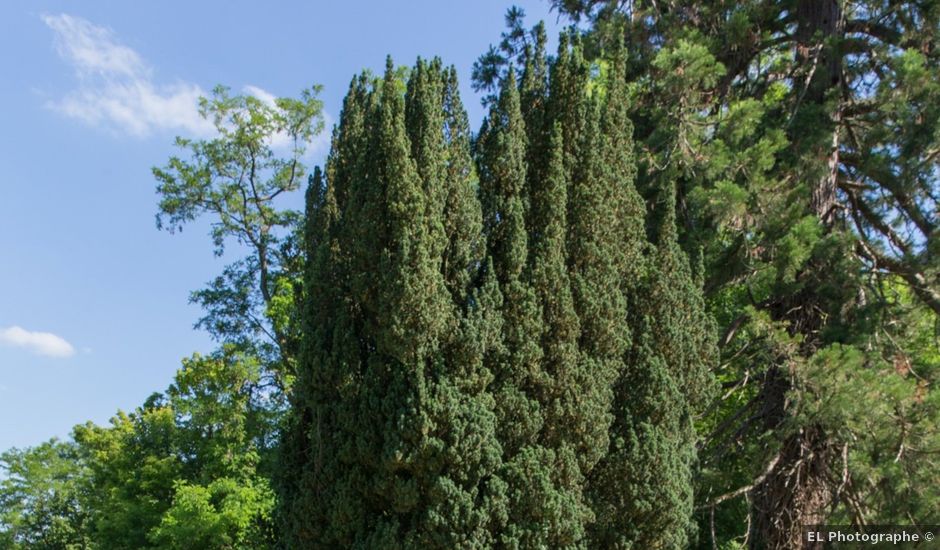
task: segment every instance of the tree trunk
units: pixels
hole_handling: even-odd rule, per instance
[[[801,69],[797,74],[802,75],[804,89],[801,93],[801,102],[823,107],[831,90],[840,88],[842,78],[842,58],[837,44],[832,39],[841,37],[844,31],[844,21],[839,0],[799,0],[796,10],[798,25],[796,33],[796,60]],[[825,226],[830,226],[834,220],[839,160],[841,109],[836,107],[831,115],[829,123],[832,129],[831,142],[817,144],[815,158],[826,159],[825,169],[818,178],[812,190],[811,206]]]
[[[834,497],[834,489],[830,483],[829,466],[836,453],[834,444],[820,424],[810,424],[799,428],[784,437],[769,474],[751,490],[749,501],[751,505],[751,529],[748,537],[750,549],[773,550],[815,548],[803,542],[804,526],[824,523]],[[791,334],[802,334],[803,340],[799,355],[811,356],[819,346],[818,335],[824,324],[824,314],[813,289],[807,289],[776,304],[770,311],[775,319],[788,321]],[[770,367],[761,387],[761,419],[765,431],[778,431],[784,428],[788,413],[787,393],[792,389],[792,374],[784,364]]]
[[[824,523],[834,495],[829,476],[829,464],[834,454],[831,442],[824,430],[819,425],[810,425],[785,439],[777,456],[777,463],[766,478],[752,490],[750,499],[753,519],[748,539],[752,549],[781,550],[822,547],[803,541],[804,527]]]
[[[823,523],[835,495],[827,473],[834,453],[832,441],[822,426],[811,423],[784,437],[773,469],[751,492],[751,530],[749,538],[751,548],[771,550],[809,548],[803,541],[803,526]],[[803,88],[794,111],[804,108],[825,111],[833,90],[842,84],[842,59],[834,42],[843,32],[844,23],[840,2],[836,0],[798,0],[796,10],[798,25],[795,37],[795,55]],[[837,182],[840,140],[840,109],[835,107],[828,122],[831,138],[809,145],[809,162],[819,162],[819,171],[812,170],[815,179],[808,206],[827,229],[832,227],[837,209]],[[824,313],[813,288],[808,288],[796,295],[785,298],[773,311],[774,318],[788,321],[791,332],[803,335],[802,356],[809,356],[816,351],[818,333],[824,323]],[[763,423],[766,430],[780,430],[787,415],[786,394],[792,387],[790,374],[780,365],[770,368],[763,384]],[[796,143],[801,136],[792,136]]]

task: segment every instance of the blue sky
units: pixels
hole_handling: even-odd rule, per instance
[[[313,84],[322,84],[326,114],[335,119],[351,76],[366,67],[381,72],[387,53],[402,65],[436,54],[457,67],[473,125],[484,115],[467,82],[474,59],[499,38],[508,1],[312,2],[57,2],[5,0],[0,9],[0,241],[0,449],[36,444],[53,436],[66,437],[73,425],[89,420],[103,424],[118,409],[130,409],[169,384],[182,356],[214,349],[206,334],[191,329],[200,311],[186,302],[190,291],[201,287],[235,257],[214,258],[205,223],[172,235],[155,229],[156,197],[150,167],[163,164],[173,150],[173,136],[205,136],[206,124],[196,115],[195,100],[218,83],[252,93],[290,96]],[[532,23],[545,18],[553,35],[557,20],[545,1],[519,1]],[[310,156],[315,163],[325,156],[326,140],[319,141]]]

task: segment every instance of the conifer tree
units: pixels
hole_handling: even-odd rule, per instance
[[[544,179],[549,157],[549,141],[553,128],[551,123],[548,103],[549,97],[548,81],[549,75],[546,53],[547,38],[544,25],[540,23],[532,31],[532,43],[526,45],[524,51],[524,62],[522,74],[519,84],[520,106],[526,130],[526,167],[527,171],[525,205],[528,209],[533,189]],[[530,222],[532,218],[527,209],[526,221]],[[529,234],[538,230],[528,225]]]
[[[356,352],[351,312],[343,306],[342,296],[348,293],[348,282],[342,260],[337,223],[348,200],[349,190],[364,152],[368,117],[369,83],[364,74],[353,78],[343,102],[339,123],[334,129],[325,175],[316,169],[306,192],[305,238],[306,262],[304,277],[305,300],[302,305],[303,331],[301,362],[295,387],[294,402],[288,424],[288,430],[281,442],[279,477],[279,518],[284,542],[290,547],[322,544],[329,532],[329,503],[336,499],[338,454],[342,442],[338,428],[340,391],[344,380],[339,355],[344,352],[353,357]]]
[[[502,480],[507,484],[507,502],[503,524],[499,526],[501,544],[512,547],[565,547],[577,545],[582,541],[589,510],[584,506],[580,488],[582,480],[573,449],[548,436],[546,425],[557,387],[546,367],[545,354],[541,346],[544,329],[538,296],[526,276],[526,266],[530,252],[524,210],[526,179],[526,134],[514,72],[510,69],[480,137],[478,160],[488,258],[501,295],[502,330],[501,353],[491,355],[500,439],[503,446]],[[553,353],[563,352],[561,357],[574,351],[563,347]]]
[[[651,266],[650,285],[642,302],[653,309],[653,328],[656,346],[671,370],[691,414],[699,412],[714,395],[715,383],[709,372],[717,359],[714,322],[705,310],[703,291],[693,272],[689,257],[679,245],[677,226],[675,184],[669,184],[661,192],[661,216],[656,233],[656,256]]]
[[[532,150],[533,144],[547,140],[552,129],[545,126],[545,122],[548,94],[548,79],[549,75],[546,57],[547,38],[544,23],[539,22],[532,31],[533,42],[527,45],[524,51],[524,63],[520,86],[520,96],[521,108],[529,137],[528,146]],[[541,145],[548,145],[547,141]]]
[[[536,314],[536,300],[532,289],[524,282],[523,273],[528,253],[528,239],[525,227],[523,200],[526,173],[525,156],[525,133],[514,74],[510,72],[490,113],[478,145],[481,200],[483,211],[483,228],[486,239],[487,254],[492,263],[493,275],[498,283],[503,303],[505,357],[495,358],[493,368],[499,394],[501,439],[507,453],[514,453],[524,446],[535,442],[544,422],[535,391],[547,385],[539,370],[541,354],[538,344],[539,320]]]
[[[448,287],[456,304],[464,303],[469,295],[473,279],[480,271],[484,254],[485,242],[482,232],[482,213],[476,186],[475,171],[471,150],[471,132],[467,114],[460,99],[456,69],[450,66],[444,74],[443,107],[445,147],[445,183],[444,228],[447,240],[447,247],[444,253],[444,271],[445,283]]]
[[[453,70],[443,70],[439,60],[419,60],[403,87],[390,61],[383,81],[353,80],[324,177],[317,170],[308,193],[305,347],[292,430],[284,452],[304,473],[284,485],[284,520],[297,546],[564,547],[641,544],[682,546],[689,536],[694,441],[691,419],[707,377],[710,329],[698,286],[676,237],[674,193],[666,191],[654,246],[646,239],[645,209],[633,183],[631,124],[627,115],[624,49],[617,49],[605,83],[590,82],[578,39],[566,36],[545,83],[544,42],[529,50],[522,84],[509,68],[474,147],[479,200],[475,195],[470,137]]]
[[[570,270],[575,309],[580,320],[579,344],[581,351],[581,363],[575,378],[580,398],[578,427],[584,438],[580,450],[582,467],[588,472],[606,452],[608,440],[607,433],[610,424],[611,386],[621,369],[622,359],[629,336],[625,320],[625,304],[621,288],[621,275],[617,262],[618,250],[626,244],[616,241],[618,223],[616,198],[618,181],[602,177],[598,112],[592,100],[584,112],[584,128],[578,133],[571,133],[572,138],[580,137],[581,141],[574,149],[577,160],[570,182],[569,221],[567,236],[568,266]]]
[[[548,146],[550,155],[544,177],[530,189],[532,248],[528,279],[538,299],[541,311],[543,363],[542,368],[553,384],[544,398],[545,418],[542,441],[553,448],[571,444],[569,451],[582,454],[595,442],[580,441],[575,434],[583,434],[588,431],[577,415],[586,409],[584,401],[584,388],[578,386],[579,355],[577,342],[580,326],[575,311],[566,263],[567,189],[563,160],[562,132],[560,124],[555,123]]]
[[[441,215],[447,191],[444,183],[446,164],[444,133],[443,82],[439,59],[427,62],[419,58],[413,72],[408,79],[405,97],[405,124],[411,151],[421,183],[421,192],[424,196],[424,208],[423,217],[430,247],[429,254],[433,257],[440,255],[445,247],[445,234]]]
[[[611,430],[611,448],[592,479],[592,500],[598,520],[591,533],[593,542],[600,547],[623,548],[684,548],[695,533],[692,520],[693,472],[695,465],[695,435],[691,417],[710,394],[709,368],[716,354],[711,323],[704,309],[701,289],[694,280],[687,257],[677,243],[674,188],[666,187],[661,194],[655,248],[647,265],[646,276],[633,286],[635,294],[630,301],[634,306],[629,313],[632,342],[622,374],[614,387],[614,423]]]
[[[470,188],[468,139],[458,127],[466,116],[440,62],[418,61],[404,95],[390,60],[383,80],[371,84],[364,76],[353,82],[334,141],[325,187],[315,180],[311,187],[308,213],[307,342],[292,439],[287,450],[303,463],[303,474],[283,504],[289,543],[302,547],[479,547],[491,544],[490,503],[499,498],[500,485],[494,476],[502,453],[495,437],[495,418],[478,333],[485,330],[488,303],[476,308],[462,292],[469,276],[457,276],[447,285],[446,275],[474,269],[481,259],[472,257],[478,235],[446,231],[479,211]],[[443,257],[449,252],[465,267],[452,269]]]
[[[427,365],[427,425],[430,435],[425,461],[438,469],[424,511],[427,524],[419,537],[409,539],[420,546],[445,548],[491,544],[489,501],[500,499],[499,484],[492,479],[501,457],[501,449],[495,438],[496,421],[488,385],[491,378],[483,366],[483,355],[479,335],[490,311],[487,304],[474,301],[466,294],[468,278],[480,261],[480,206],[471,186],[469,140],[466,131],[466,115],[460,102],[454,70],[443,71],[439,59],[428,63],[419,60],[409,80],[406,98],[406,123],[425,192],[427,218],[434,245],[432,253],[441,278],[449,292],[445,333],[437,339],[441,352]]]
[[[549,99],[547,109],[549,119],[554,123],[560,123],[563,135],[564,161],[566,176],[570,182],[574,180],[577,172],[585,166],[584,160],[579,158],[581,147],[586,138],[585,131],[590,115],[590,99],[588,94],[589,66],[584,58],[582,46],[579,36],[573,30],[560,34],[556,57],[551,67]],[[582,173],[582,177],[588,176]]]
[[[615,385],[614,412],[615,421],[611,429],[611,444],[609,454],[595,470],[592,480],[592,502],[597,519],[591,530],[592,546],[602,548],[683,548],[687,546],[690,526],[692,491],[690,465],[692,448],[686,444],[688,436],[683,430],[682,417],[688,418],[681,394],[667,364],[657,351],[651,333],[651,318],[644,312],[633,322],[634,342],[627,358],[625,371]]]
[[[829,0],[741,3],[679,1],[669,5],[599,0],[557,0],[552,5],[582,24],[587,41],[601,48],[619,34],[629,41],[634,85],[631,109],[645,153],[639,179],[648,198],[669,178],[677,178],[683,244],[689,249],[703,248],[708,301],[722,328],[722,377],[729,390],[702,428],[710,433],[702,448],[707,470],[699,481],[709,495],[701,521],[711,529],[716,546],[736,537],[754,547],[789,548],[799,545],[803,525],[837,521],[861,523],[929,522],[938,506],[911,507],[916,499],[880,500],[885,493],[866,480],[904,470],[908,480],[931,468],[918,457],[859,450],[899,444],[897,438],[879,436],[869,399],[843,401],[839,396],[859,390],[859,381],[879,367],[892,373],[893,357],[917,355],[915,346],[891,339],[897,350],[884,354],[876,343],[905,322],[891,316],[897,284],[910,289],[924,308],[940,314],[935,245],[937,201],[938,86],[937,7],[935,2],[857,2]],[[850,384],[832,384],[833,371],[800,365],[830,364],[830,350],[851,346],[864,358],[862,370],[848,368],[855,360],[836,360]],[[904,435],[917,431],[893,412],[882,419]],[[809,401],[828,404],[804,418],[798,409]],[[803,392],[806,372],[823,378],[808,383],[815,390]],[[855,426],[845,418],[851,408],[864,422]],[[879,394],[886,386],[879,380],[868,390]]]
[[[534,180],[530,192],[530,213],[533,243],[528,278],[539,301],[541,324],[542,369],[550,384],[541,400],[545,420],[540,439],[543,445],[553,450],[557,461],[567,473],[563,486],[571,498],[572,512],[581,514],[580,522],[590,522],[590,512],[583,500],[583,474],[596,461],[592,457],[605,446],[607,425],[605,415],[609,402],[601,403],[597,398],[598,380],[593,378],[596,373],[589,372],[590,364],[582,359],[578,351],[579,321],[575,309],[566,263],[567,189],[564,167],[561,126],[555,123],[548,148],[550,154],[543,178]]]
[[[634,151],[633,126],[629,111],[630,107],[627,86],[627,52],[621,39],[615,42],[607,61],[608,70],[600,118],[600,134],[598,172],[597,177],[604,181],[604,201],[609,202],[614,209],[614,231],[608,234],[615,242],[613,252],[616,264],[622,275],[624,299],[629,300],[631,296],[630,288],[636,286],[643,275],[646,240],[646,207],[635,185],[636,167]]]

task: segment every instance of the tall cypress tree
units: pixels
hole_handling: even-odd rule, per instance
[[[652,314],[655,343],[673,373],[691,414],[699,412],[714,394],[715,383],[710,371],[717,361],[714,322],[706,311],[701,284],[693,270],[689,257],[680,246],[677,230],[676,184],[666,184],[660,194],[661,216],[656,233],[656,256],[651,265],[650,285],[641,303],[653,309]]]
[[[542,148],[536,150],[543,153],[552,129],[546,126],[548,91],[548,70],[546,58],[547,37],[544,24],[539,22],[533,30],[533,43],[526,45],[524,52],[524,63],[520,86],[520,95],[521,109],[526,126],[528,137],[528,149],[531,153],[535,144],[540,144]]]
[[[442,104],[444,120],[445,160],[445,185],[444,226],[447,242],[443,265],[445,281],[456,303],[466,302],[474,277],[479,273],[485,250],[485,242],[482,232],[482,213],[477,191],[474,165],[471,150],[471,132],[468,117],[460,98],[456,68],[450,67],[445,71]]]
[[[592,497],[598,521],[592,530],[592,539],[598,546],[616,548],[682,548],[687,546],[694,531],[692,519],[692,477],[695,464],[695,435],[691,418],[712,388],[708,372],[716,355],[710,320],[705,312],[701,290],[693,278],[688,259],[677,242],[674,187],[668,186],[660,194],[660,210],[656,227],[656,242],[644,278],[633,285],[629,316],[632,341],[622,374],[615,385],[614,411],[610,450],[592,479]]]
[[[597,519],[590,532],[592,545],[600,547],[682,547],[687,544],[691,522],[692,469],[695,454],[691,415],[709,388],[708,368],[715,354],[710,322],[704,311],[701,288],[693,279],[687,258],[677,242],[674,192],[669,188],[661,194],[655,245],[648,242],[645,226],[646,210],[634,184],[632,128],[627,112],[626,50],[616,42],[609,58],[597,139],[592,137],[596,122],[588,115],[572,189],[572,216],[569,245],[575,295],[582,321],[581,351],[607,367],[613,394],[609,447],[588,480],[588,494]]]
[[[423,217],[429,245],[429,254],[433,257],[440,255],[446,245],[442,215],[447,189],[444,183],[446,166],[444,132],[443,83],[439,58],[429,62],[419,58],[408,80],[405,98],[405,125],[411,149],[411,155],[415,162],[421,184],[425,210]]]
[[[588,93],[589,72],[590,68],[583,55],[583,49],[579,35],[573,31],[560,34],[556,57],[550,71],[549,98],[547,105],[548,119],[561,124],[563,136],[564,162],[567,178],[572,182],[586,164],[579,156],[586,138],[585,134],[590,115],[591,103]]]
[[[544,178],[549,156],[549,140],[553,129],[548,105],[549,97],[548,79],[549,75],[546,53],[547,38],[543,24],[539,23],[532,31],[533,42],[525,46],[523,72],[519,83],[520,105],[526,131],[526,166],[527,174],[524,201],[527,208],[526,224],[532,222],[532,217],[528,210],[534,188],[540,185]],[[527,224],[530,235],[538,230]]]
[[[350,186],[355,179],[365,147],[368,119],[369,83],[365,75],[353,78],[344,101],[339,124],[334,129],[325,179],[319,169],[315,171],[308,188],[305,227],[306,264],[304,278],[302,361],[294,387],[294,401],[287,432],[281,442],[280,493],[280,519],[284,541],[289,547],[320,546],[329,532],[329,503],[335,501],[339,463],[337,454],[343,442],[338,426],[340,394],[350,377],[341,370],[340,353],[355,356],[353,317],[341,298],[348,292],[347,270],[341,260],[344,255],[340,247],[338,221],[347,202]]]
[[[530,190],[530,213],[533,245],[528,277],[539,301],[542,331],[540,342],[543,351],[542,370],[550,382],[541,398],[545,421],[540,437],[541,444],[553,451],[557,465],[565,474],[560,481],[570,508],[572,532],[581,537],[584,525],[591,521],[591,514],[583,498],[584,473],[594,462],[593,456],[606,438],[607,423],[603,421],[608,403],[600,403],[596,394],[598,380],[592,378],[596,373],[589,372],[590,366],[579,353],[578,340],[580,329],[566,263],[567,193],[561,125],[555,123],[548,146],[549,158],[543,177],[535,180]]]
[[[334,139],[325,186],[313,183],[310,193],[306,346],[295,411],[296,423],[288,449],[303,462],[303,474],[284,504],[289,543],[301,547],[477,547],[491,544],[490,508],[502,489],[494,476],[502,453],[495,437],[495,417],[477,334],[485,328],[488,303],[478,306],[463,291],[470,276],[452,274],[478,269],[479,233],[450,232],[463,219],[480,228],[479,213],[469,180],[469,140],[455,128],[466,116],[440,62],[418,62],[404,95],[390,60],[383,81],[372,84],[364,77],[354,82]],[[444,255],[465,266],[451,270]]]
[[[630,288],[636,286],[643,274],[646,239],[646,206],[635,184],[636,170],[633,134],[634,127],[629,115],[630,103],[627,86],[627,52],[621,36],[614,44],[607,61],[608,69],[600,118],[600,134],[598,172],[597,177],[603,180],[604,198],[615,210],[614,215],[613,232],[606,234],[614,239],[614,258],[622,277],[624,299],[629,300],[631,295]]]
[[[595,442],[582,440],[583,435],[589,432],[579,415],[587,409],[584,388],[579,386],[578,372],[579,368],[578,338],[580,327],[573,300],[566,263],[567,195],[561,125],[556,123],[552,131],[548,149],[550,154],[544,176],[535,182],[530,191],[530,213],[532,233],[532,250],[527,277],[540,303],[542,331],[540,344],[543,351],[542,368],[552,384],[542,399],[545,415],[545,423],[541,436],[543,443],[554,448],[568,447],[565,452],[581,455]]]
[[[432,253],[441,278],[448,291],[447,331],[438,338],[439,354],[427,365],[427,424],[429,441],[423,461],[435,474],[425,506],[426,525],[419,536],[409,540],[423,547],[446,547],[491,545],[491,501],[501,499],[499,485],[493,478],[501,457],[501,449],[495,438],[494,404],[488,388],[491,377],[483,365],[483,348],[479,336],[491,311],[489,304],[480,303],[467,294],[469,277],[478,267],[480,260],[480,207],[471,185],[469,138],[466,129],[466,115],[460,102],[454,70],[442,71],[439,59],[428,63],[419,60],[409,81],[406,97],[406,124],[425,191],[429,231],[434,239]]]
[[[470,155],[470,135],[453,71],[420,59],[403,87],[389,61],[383,81],[353,80],[324,177],[317,171],[308,195],[305,347],[292,428],[284,453],[304,470],[283,492],[288,541],[298,546],[565,547],[645,545],[678,546],[688,540],[694,444],[691,422],[712,352],[700,291],[676,238],[674,192],[664,189],[655,245],[647,241],[642,202],[635,188],[630,121],[626,114],[625,53],[618,48],[605,83],[592,82],[577,39],[565,37],[546,84],[543,43],[529,50],[521,86],[510,68]],[[480,187],[474,189],[474,160]]]
[[[635,278],[642,272],[640,252],[645,244],[644,209],[634,188],[631,130],[629,119],[614,102],[624,99],[626,82],[622,72],[623,56],[618,50],[612,61],[602,105],[596,96],[584,100],[580,116],[565,105],[559,106],[558,116],[577,126],[568,132],[569,139],[580,140],[568,147],[571,179],[570,219],[568,231],[568,258],[576,309],[582,324],[578,341],[582,355],[583,394],[590,397],[584,416],[591,443],[582,454],[583,467],[590,473],[586,489],[596,518],[590,533],[592,543],[599,546],[613,542],[598,535],[614,515],[624,513],[610,499],[623,499],[610,477],[611,468],[616,469],[624,458],[617,454],[621,440],[616,430],[609,434],[613,419],[629,416],[635,397],[620,392],[614,403],[614,383],[624,376],[624,361],[631,335],[627,317],[627,295],[638,282]],[[553,83],[553,89],[563,96],[576,93],[586,97],[585,85],[577,80],[582,72],[579,50],[576,44],[571,53],[559,54],[559,62],[569,65],[555,68],[556,78],[575,81]]]
[[[540,374],[541,351],[538,345],[539,326],[535,295],[522,276],[528,254],[528,239],[525,227],[523,197],[526,173],[525,156],[525,133],[514,76],[511,71],[503,84],[497,101],[491,111],[479,143],[479,162],[480,186],[487,254],[492,264],[493,275],[498,283],[503,303],[505,357],[493,358],[500,405],[501,439],[507,453],[514,453],[524,446],[535,442],[544,421],[534,391],[546,385]]]
[[[604,178],[599,153],[601,142],[597,110],[592,101],[585,110],[584,127],[580,134],[572,133],[572,137],[580,137],[581,141],[574,149],[578,161],[572,172],[570,187],[568,242],[568,264],[571,275],[574,303],[581,325],[578,341],[583,356],[576,381],[581,398],[578,426],[585,435],[580,451],[583,469],[588,472],[606,452],[608,441],[607,433],[610,423],[611,385],[621,370],[622,357],[629,336],[625,321],[625,303],[621,288],[621,275],[617,261],[620,248],[626,245],[617,241],[618,216],[615,185],[622,183],[609,178]]]
[[[580,544],[589,512],[583,505],[580,493],[581,478],[573,450],[546,438],[546,423],[557,387],[547,369],[541,343],[544,330],[539,299],[526,274],[530,243],[527,235],[524,208],[526,181],[526,134],[514,72],[510,69],[481,134],[479,142],[479,168],[488,258],[502,301],[502,335],[499,353],[489,354],[489,361],[495,376],[494,385],[500,438],[503,448],[502,480],[507,484],[507,501],[499,536],[500,544],[512,547],[564,547]]]

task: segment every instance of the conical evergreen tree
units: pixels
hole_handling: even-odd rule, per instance
[[[692,492],[690,464],[694,448],[688,445],[682,419],[688,417],[681,394],[668,366],[657,351],[651,335],[650,317],[639,313],[633,324],[634,340],[625,371],[615,386],[614,414],[615,421],[612,427],[610,453],[596,469],[592,478],[594,498],[592,502],[597,519],[591,530],[592,546],[599,548],[686,548],[689,536]]]
[[[576,380],[581,402],[577,425],[585,436],[579,451],[584,472],[590,471],[607,451],[607,433],[610,425],[611,385],[621,371],[622,359],[629,336],[625,321],[625,302],[621,288],[621,275],[618,264],[619,250],[626,245],[617,240],[618,217],[615,185],[622,184],[604,176],[598,153],[601,143],[597,108],[587,108],[585,112],[584,128],[581,132],[581,142],[575,149],[578,161],[570,185],[568,240],[568,265],[570,270],[574,303],[581,325],[578,341],[582,356]]]
[[[576,178],[576,173],[585,166],[585,162],[578,157],[586,138],[585,133],[591,109],[588,92],[589,72],[590,67],[584,59],[581,41],[577,33],[570,31],[560,35],[556,57],[550,71],[550,94],[547,106],[548,119],[561,125],[563,135],[564,163],[567,177],[570,183]]]
[[[598,520],[591,533],[593,542],[600,547],[621,548],[685,548],[693,535],[692,509],[692,476],[695,463],[695,437],[691,417],[711,387],[708,370],[716,355],[709,318],[705,312],[700,287],[696,287],[687,257],[677,243],[674,188],[662,190],[656,243],[646,276],[635,288],[629,315],[633,340],[623,373],[615,385],[614,412],[610,451],[592,477],[592,501]]]
[[[421,183],[421,191],[424,196],[424,205],[426,210],[423,217],[426,224],[427,239],[430,247],[429,254],[433,257],[439,256],[446,245],[442,216],[443,207],[447,192],[444,182],[446,166],[445,143],[444,138],[443,83],[439,58],[429,63],[419,58],[413,71],[408,80],[405,98],[405,124],[411,148],[411,157],[414,159]]]
[[[527,224],[532,220],[528,211],[533,188],[540,185],[544,178],[549,156],[549,141],[552,130],[548,106],[549,95],[546,50],[547,39],[544,26],[541,22],[532,30],[533,42],[525,46],[523,72],[519,83],[520,106],[526,130],[526,163],[527,175],[524,202],[527,214],[526,219]],[[528,232],[532,234],[537,230],[527,225]]]
[[[636,169],[633,135],[633,124],[629,115],[630,105],[627,86],[627,52],[620,35],[607,61],[608,70],[600,118],[600,146],[597,177],[604,181],[604,201],[613,206],[615,221],[612,225],[616,230],[606,235],[613,236],[615,261],[622,275],[624,298],[629,300],[631,288],[636,286],[643,275],[646,240],[646,206],[635,185]]]
[[[538,344],[540,327],[535,294],[522,278],[528,253],[528,240],[525,228],[523,197],[526,173],[525,156],[525,133],[514,76],[511,71],[502,86],[498,100],[492,109],[479,142],[479,162],[480,186],[487,254],[492,263],[493,275],[498,283],[503,303],[505,357],[494,358],[493,370],[496,377],[500,415],[500,438],[507,453],[513,454],[525,445],[535,443],[544,422],[534,390],[547,386],[540,370],[541,350]]]
[[[543,153],[552,128],[546,128],[546,123],[548,92],[548,71],[546,59],[547,37],[544,24],[539,22],[533,30],[533,43],[526,46],[524,54],[524,65],[520,85],[520,105],[528,136],[528,149],[530,154],[537,143],[541,145],[541,149],[537,149],[538,153]]]
[[[502,499],[500,484],[493,478],[501,457],[501,449],[495,438],[494,401],[487,391],[491,377],[483,365],[483,347],[480,334],[494,309],[491,305],[465,293],[470,274],[480,263],[480,207],[471,185],[469,141],[466,131],[466,116],[456,91],[457,85],[454,69],[444,72],[438,59],[428,63],[419,60],[409,81],[406,97],[407,126],[419,172],[425,189],[428,229],[434,245],[432,251],[449,299],[447,330],[439,339],[440,354],[432,358],[426,370],[428,444],[422,463],[434,475],[424,512],[426,519],[419,536],[408,539],[421,547],[477,547],[491,544],[491,501]]]
[[[383,80],[371,86],[365,77],[354,82],[336,133],[327,173],[337,181],[312,185],[311,206],[308,221],[311,247],[308,253],[307,343],[295,410],[296,424],[288,449],[304,463],[302,475],[284,503],[288,542],[299,547],[478,547],[491,545],[490,507],[500,499],[501,486],[494,476],[502,453],[495,437],[493,399],[486,391],[490,378],[483,367],[481,337],[491,304],[459,293],[468,281],[447,282],[446,252],[456,250],[465,270],[475,269],[481,259],[470,257],[480,234],[446,233],[459,220],[481,212],[470,189],[466,135],[454,140],[448,126],[465,115],[439,62],[418,62],[404,96],[390,60]],[[345,209],[332,206],[339,196],[345,197]]]
[[[474,164],[471,152],[471,133],[467,114],[460,99],[456,68],[450,67],[444,75],[443,104],[445,151],[445,186],[444,227],[447,243],[443,266],[445,281],[456,303],[463,303],[469,294],[473,279],[480,269],[485,250],[485,242],[482,232],[482,212],[477,193]]]
[[[469,132],[453,69],[443,70],[439,60],[419,61],[404,84],[389,61],[383,80],[359,77],[351,83],[324,176],[317,170],[308,191],[305,338],[290,431],[284,440],[284,462],[301,473],[282,482],[282,515],[289,544],[300,547],[495,547],[680,546],[688,540],[694,444],[691,417],[704,395],[712,349],[699,286],[676,239],[674,192],[665,189],[654,246],[646,239],[645,208],[634,186],[631,127],[626,108],[625,53],[617,48],[605,82],[592,80],[577,37],[565,35],[547,81],[543,39],[528,51],[522,84],[510,68],[471,153]]]
[[[652,318],[656,321],[652,326],[657,347],[670,368],[687,403],[691,414],[699,412],[712,397],[716,388],[710,370],[717,360],[714,321],[706,312],[701,283],[697,281],[688,256],[679,244],[677,229],[675,184],[665,186],[661,193],[661,205],[662,213],[656,236],[656,257],[651,268],[656,271],[651,276],[651,286],[641,302],[654,309]]]
[[[579,415],[586,410],[583,389],[579,386],[578,373],[579,366],[578,339],[580,328],[573,301],[566,263],[567,189],[563,160],[562,132],[560,124],[555,124],[548,147],[550,155],[544,177],[531,188],[530,213],[532,232],[532,249],[527,278],[537,296],[541,310],[543,363],[542,369],[553,384],[542,399],[546,419],[540,441],[553,448],[571,447],[565,451],[580,455],[593,443],[581,439],[588,431]]]
[[[528,278],[539,300],[542,326],[541,345],[543,352],[542,369],[552,384],[541,399],[545,420],[540,439],[543,445],[553,450],[557,461],[567,473],[563,485],[571,501],[573,518],[587,524],[591,518],[590,511],[583,502],[583,476],[594,460],[584,458],[593,455],[606,437],[607,424],[603,418],[609,403],[598,403],[596,381],[588,371],[589,365],[579,356],[578,341],[580,330],[566,264],[567,188],[564,168],[561,126],[555,123],[548,149],[550,155],[543,179],[536,181],[531,190],[530,224],[533,244]]]
[[[349,289],[339,244],[337,223],[365,148],[369,93],[367,78],[363,75],[353,79],[344,101],[339,125],[334,129],[325,182],[320,171],[316,170],[308,188],[305,228],[306,265],[304,279],[302,362],[294,388],[294,403],[287,433],[281,442],[280,517],[284,542],[290,547],[319,546],[329,531],[329,503],[335,499],[339,464],[337,453],[342,444],[338,407],[343,373],[337,360],[341,351],[353,356],[355,352],[352,316],[343,305],[342,297]]]
[[[569,446],[552,446],[546,438],[547,411],[557,387],[546,368],[545,355],[540,344],[544,330],[539,299],[525,272],[530,250],[524,212],[526,177],[526,135],[514,73],[511,69],[502,83],[499,96],[482,131],[479,144],[479,167],[487,250],[502,300],[502,339],[499,353],[490,354],[488,360],[492,366],[500,439],[504,449],[502,479],[507,485],[507,503],[499,530],[499,543],[511,547],[570,547],[583,541],[584,525],[590,513],[583,504],[580,492],[581,477],[573,449]]]

